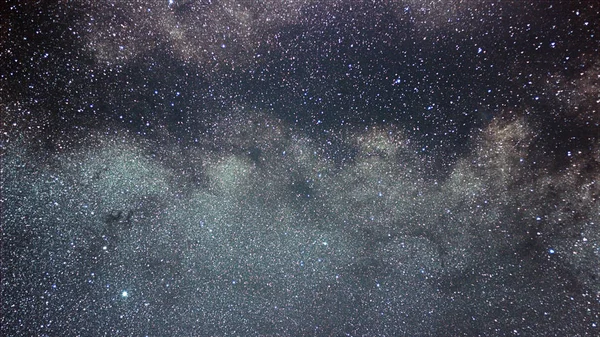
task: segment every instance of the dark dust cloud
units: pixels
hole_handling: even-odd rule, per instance
[[[14,336],[597,336],[600,329],[600,6],[593,1],[266,0],[80,1],[9,1],[0,8],[1,218],[1,335]]]

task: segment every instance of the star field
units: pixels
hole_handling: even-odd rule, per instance
[[[1,176],[0,327],[1,335],[266,336],[594,336],[600,323],[600,35],[600,7],[591,1],[517,2],[513,1],[335,0],[238,1],[234,0],[80,1],[9,2],[2,10],[0,49]]]

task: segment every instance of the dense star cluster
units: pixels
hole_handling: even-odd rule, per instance
[[[76,1],[10,1],[0,10],[1,222],[1,291],[0,334],[48,336],[452,336],[591,336],[600,334],[600,6],[593,1],[266,0],[126,0]]]

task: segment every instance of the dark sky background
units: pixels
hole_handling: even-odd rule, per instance
[[[600,332],[600,6],[594,1],[266,0],[78,1],[6,1],[0,7],[1,294],[0,335],[13,336],[597,336]]]

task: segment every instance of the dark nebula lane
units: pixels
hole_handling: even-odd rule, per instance
[[[0,151],[1,157],[0,336],[595,336],[600,334],[600,9],[593,1],[534,1],[324,0],[76,1],[8,1],[0,11]]]

